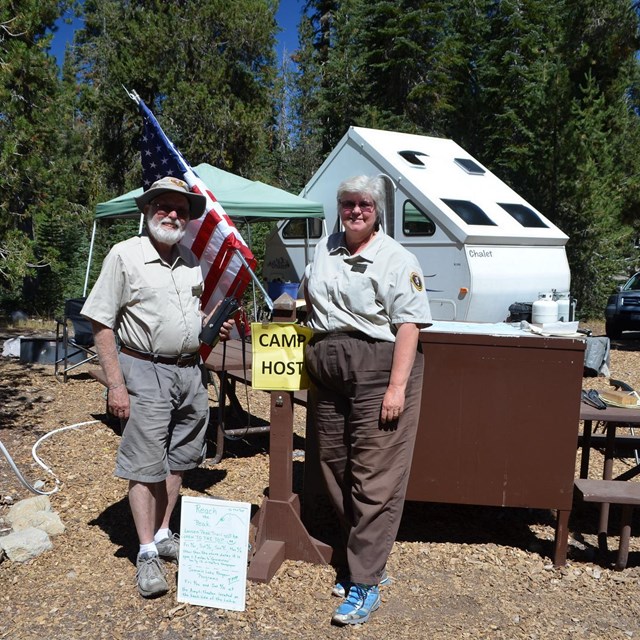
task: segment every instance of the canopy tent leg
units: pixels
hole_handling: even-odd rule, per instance
[[[96,227],[96,220],[94,219],[91,238],[88,259],[84,284],[83,293],[83,297],[86,297],[87,293],[88,283],[92,258],[93,250],[95,241]]]

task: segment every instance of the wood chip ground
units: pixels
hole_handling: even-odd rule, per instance
[[[640,637],[640,513],[634,519],[628,569],[618,573],[612,569],[617,542],[619,512],[612,507],[609,543],[612,553],[604,558],[597,555],[597,505],[575,505],[570,522],[569,560],[565,568],[553,569],[551,559],[555,520],[552,511],[409,503],[387,568],[394,582],[382,592],[383,605],[368,624],[345,629],[328,624],[337,600],[329,595],[335,575],[331,567],[286,561],[269,584],[247,583],[247,610],[241,613],[177,603],[174,567],[169,568],[172,591],[162,598],[145,602],[134,585],[136,538],[128,507],[125,482],[112,477],[118,435],[105,423],[103,387],[80,370],[64,385],[54,378],[52,365],[20,364],[16,359],[0,358],[0,438],[30,482],[52,479],[32,460],[31,447],[43,435],[59,427],[96,420],[93,424],[62,432],[42,443],[37,453],[62,481],[62,489],[50,499],[67,527],[65,533],[53,539],[54,549],[25,564],[0,561],[0,639],[28,640],[117,638],[125,640],[339,638],[480,639],[583,639],[614,640]],[[219,464],[208,462],[187,477],[185,495],[220,497],[260,504],[268,484],[268,435],[257,435],[226,443],[226,454]],[[611,374],[640,390],[640,334],[629,334],[612,345]],[[18,500],[31,495],[19,482],[4,458],[0,456],[0,517],[6,512],[5,496]],[[269,403],[266,393],[250,392],[251,413],[267,420]],[[304,449],[304,410],[296,406],[295,449]],[[608,388],[607,378],[584,378],[585,388]],[[591,475],[598,478],[603,458],[597,450],[592,453]],[[302,461],[294,461],[294,488],[299,491]],[[615,461],[617,472],[630,468],[636,462],[632,458]],[[217,407],[214,389],[210,388],[211,406]],[[595,335],[602,335],[602,325],[593,325]],[[334,526],[328,514],[326,528]]]

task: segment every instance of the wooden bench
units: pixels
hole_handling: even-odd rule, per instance
[[[226,372],[227,378],[234,383],[239,382],[237,383],[245,384],[251,387],[252,385],[251,374],[251,370],[247,370],[246,374],[242,371],[234,371],[230,370]],[[304,407],[307,405],[307,390],[294,391],[293,399],[294,403]],[[266,393],[270,393],[270,391],[262,390]]]
[[[615,570],[621,570],[625,568],[628,560],[629,545],[633,508],[640,505],[640,483],[615,480],[607,480],[585,479],[575,479],[575,486],[585,502],[593,502],[603,504],[618,504],[622,506],[620,537],[618,554],[615,566]]]
[[[225,379],[225,404],[228,400],[232,412],[236,418],[242,420],[246,415],[251,416],[251,403],[247,401],[247,409],[243,407],[238,396],[236,382],[252,388],[251,370],[233,370],[215,371],[220,381],[220,387],[216,389],[217,393],[221,394],[223,375]],[[262,426],[246,426],[227,429],[224,425],[224,410],[217,425],[215,438],[216,444],[216,455],[211,459],[211,463],[216,464],[221,460],[224,452],[225,437],[236,438],[254,434],[270,433],[270,425]],[[305,389],[292,392],[293,403],[306,408],[307,402],[307,393]],[[269,390],[258,390],[270,394],[274,393]],[[240,395],[246,395],[244,391]],[[217,401],[220,402],[220,396]]]

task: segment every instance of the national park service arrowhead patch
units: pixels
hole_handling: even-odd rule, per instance
[[[415,271],[410,274],[410,280],[413,287],[416,291],[421,292],[423,291],[423,284],[421,276]]]

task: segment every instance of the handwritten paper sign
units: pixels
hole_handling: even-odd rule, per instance
[[[180,542],[180,565],[178,575],[177,601],[192,604],[239,611],[245,611],[246,581],[250,509],[251,504],[209,498],[182,496]]]

